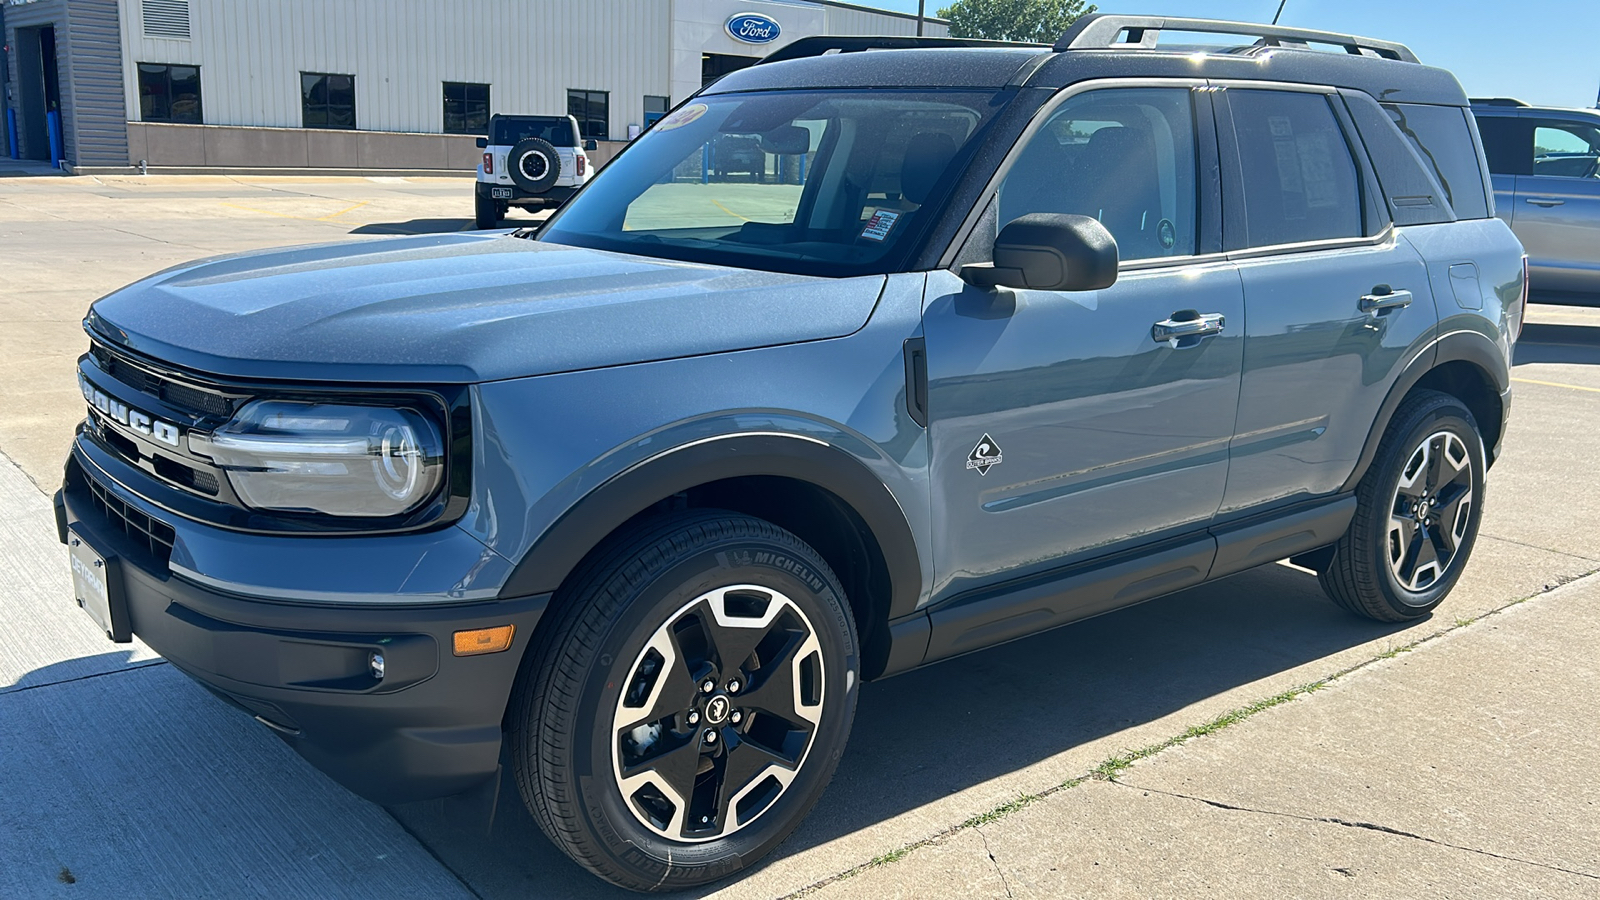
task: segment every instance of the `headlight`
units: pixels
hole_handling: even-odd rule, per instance
[[[412,511],[431,498],[443,480],[444,464],[440,432],[425,416],[408,409],[266,400],[247,403],[233,419],[210,437],[209,455],[226,473],[232,487],[245,504],[256,509],[317,512],[339,516],[388,517]]]

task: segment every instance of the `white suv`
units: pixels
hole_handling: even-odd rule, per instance
[[[488,137],[478,139],[478,147],[484,150],[478,169],[475,196],[475,216],[477,228],[495,228],[512,205],[528,208],[558,207],[586,182],[593,171],[584,151],[597,149],[595,140],[582,140],[576,120],[570,116],[531,116],[495,115],[490,118]]]

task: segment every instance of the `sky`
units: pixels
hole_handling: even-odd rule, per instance
[[[1423,63],[1452,70],[1470,96],[1514,97],[1535,105],[1594,107],[1600,86],[1600,0],[1518,0],[1494,3],[1466,0],[1287,0],[1280,24],[1346,33],[1397,41],[1408,45]],[[1270,22],[1279,0],[1098,0],[1099,11]],[[851,0],[857,4],[916,13],[918,0]],[[932,15],[951,0],[927,0],[927,15]]]

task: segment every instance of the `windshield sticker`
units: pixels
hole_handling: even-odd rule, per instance
[[[696,103],[681,108],[656,123],[653,130],[660,131],[672,130],[689,124],[695,121],[707,112],[708,106],[702,103]]]
[[[866,239],[877,241],[881,241],[885,239],[901,214],[897,211],[878,209],[873,214],[866,224],[860,236]]]
[[[989,434],[985,433],[978,443],[968,456],[966,462],[966,469],[976,469],[981,476],[986,474],[990,467],[1000,464],[1003,460],[1002,451]]]

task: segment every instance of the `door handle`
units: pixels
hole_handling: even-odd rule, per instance
[[[1564,201],[1559,199],[1530,197],[1525,199],[1527,203],[1546,208],[1564,205]]]
[[[1360,297],[1359,307],[1362,311],[1381,316],[1385,310],[1402,308],[1410,305],[1413,299],[1412,293],[1407,290],[1392,290],[1386,285],[1380,285],[1374,288],[1373,293]]]
[[[1201,338],[1221,333],[1225,326],[1225,316],[1219,313],[1201,314],[1197,311],[1192,309],[1175,312],[1169,319],[1154,323],[1151,330],[1152,339],[1159,343],[1166,343],[1175,348],[1193,346]]]

